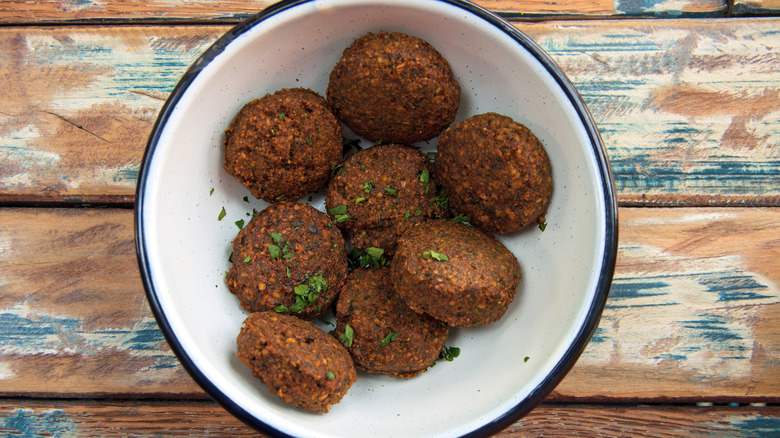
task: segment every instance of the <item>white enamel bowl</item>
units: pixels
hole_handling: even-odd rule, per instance
[[[139,264],[150,305],[169,344],[196,381],[231,413],[264,433],[280,436],[367,437],[443,437],[488,435],[512,423],[536,406],[560,381],[578,358],[596,327],[608,293],[615,263],[617,236],[616,202],[608,161],[595,124],[574,87],[543,51],[513,26],[477,6],[461,1],[405,0],[316,0],[283,2],[269,8],[226,33],[190,67],[161,110],[142,163],[136,202],[136,236]],[[283,404],[235,358],[235,339],[246,314],[223,282],[232,240],[238,230],[234,222],[265,206],[223,170],[223,132],[239,109],[248,101],[284,87],[310,87],[324,96],[329,73],[343,51],[357,36],[381,30],[404,32],[428,40],[448,60],[463,90],[458,120],[489,111],[507,115],[531,128],[545,146],[552,164],[554,190],[544,232],[534,226],[500,239],[518,256],[524,274],[518,293],[502,321],[483,327],[453,330],[447,344],[461,348],[460,356],[451,362],[443,362],[408,381],[361,372],[346,396],[326,414],[311,414]],[[322,193],[301,199],[323,210]],[[425,150],[436,149],[436,140],[419,145]]]

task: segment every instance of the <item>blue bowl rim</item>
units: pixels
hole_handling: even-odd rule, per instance
[[[578,92],[565,74],[540,46],[510,23],[493,13],[468,1],[458,0],[433,0],[453,5],[485,20],[508,35],[535,57],[554,79],[572,104],[589,137],[597,164],[604,196],[605,218],[605,247],[595,294],[583,324],[566,352],[550,373],[527,397],[495,419],[467,433],[461,437],[484,437],[495,433],[520,419],[540,403],[560,382],[573,366],[585,348],[597,327],[607,299],[612,281],[617,254],[618,236],[617,204],[613,177],[605,146],[592,116]],[[270,6],[232,28],[211,45],[186,71],[161,109],[151,133],[143,156],[139,173],[134,210],[135,239],[137,258],[142,280],[150,307],[167,342],[191,377],[214,399],[224,408],[243,422],[260,432],[276,437],[291,437],[272,426],[259,420],[232,400],[209,380],[198,368],[174,335],[151,279],[151,269],[146,254],[143,214],[144,195],[148,177],[148,169],[163,130],[175,106],[199,73],[235,39],[265,20],[285,10],[310,2],[315,0],[283,0]]]

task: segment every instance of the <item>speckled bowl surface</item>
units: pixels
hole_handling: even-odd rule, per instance
[[[617,218],[612,176],[597,128],[576,90],[549,57],[516,27],[467,2],[423,0],[318,0],[280,2],[232,29],[203,54],[186,73],[162,109],[143,160],[136,199],[136,228],[139,265],[150,305],[165,336],[186,369],[206,391],[232,413],[264,433],[281,436],[366,437],[443,437],[488,435],[512,423],[533,408],[555,387],[578,358],[596,327],[609,290],[617,251]],[[312,414],[283,404],[237,360],[235,339],[246,315],[224,282],[231,242],[238,231],[235,222],[266,206],[223,170],[223,131],[245,102],[285,87],[310,87],[324,96],[330,71],[351,41],[369,31],[401,31],[427,40],[448,60],[463,90],[458,120],[489,111],[507,115],[531,128],[545,146],[552,164],[554,190],[544,231],[534,226],[499,238],[519,259],[524,274],[516,298],[501,321],[482,327],[453,329],[446,345],[460,347],[461,355],[451,362],[441,361],[427,371],[407,381],[363,372],[344,398],[326,414]],[[318,193],[301,199],[324,211],[324,195]],[[436,149],[436,140],[418,145],[425,151]]]

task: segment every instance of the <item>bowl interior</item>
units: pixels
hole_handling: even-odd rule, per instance
[[[208,51],[175,92],[162,114],[145,158],[138,198],[139,255],[149,298],[160,324],[187,367],[215,397],[244,419],[296,436],[457,436],[489,428],[517,412],[530,396],[548,392],[576,358],[594,326],[606,294],[604,275],[611,276],[610,258],[615,222],[608,170],[598,156],[602,146],[585,127],[587,119],[539,56],[489,21],[457,3],[421,0],[388,2],[343,0],[296,2],[259,17],[216,45],[225,49]],[[234,221],[247,220],[253,209],[260,210],[266,206],[222,170],[224,130],[236,113],[248,101],[284,87],[310,87],[324,96],[329,72],[352,40],[368,31],[401,31],[426,39],[447,58],[463,89],[458,121],[475,114],[491,111],[505,114],[528,126],[543,142],[552,163],[554,190],[544,232],[535,226],[499,239],[518,257],[524,274],[519,291],[503,320],[485,327],[453,330],[447,344],[461,348],[461,355],[452,362],[441,362],[424,373],[408,381],[363,373],[342,401],[324,415],[306,413],[283,404],[235,358],[235,339],[246,314],[224,284],[231,242],[239,230]],[[323,210],[323,194],[300,200]],[[436,140],[419,145],[425,150],[435,150]]]

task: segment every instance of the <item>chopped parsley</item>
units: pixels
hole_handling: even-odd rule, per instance
[[[544,231],[547,225],[547,223],[545,222],[540,222],[539,225],[539,229],[542,231]]]
[[[457,347],[451,346],[453,347],[444,346],[440,352],[440,357],[450,362],[454,361],[454,358],[458,357],[460,353],[460,349]]]
[[[341,205],[336,207],[329,209],[329,213],[335,216],[337,215],[346,214],[347,212],[347,206],[345,205]]]
[[[212,187],[210,190],[209,194],[210,196],[213,195],[215,189]]]
[[[289,312],[289,309],[284,305],[280,305],[274,308],[274,310],[275,312],[280,313],[285,313]]]
[[[335,379],[335,376],[333,372],[331,371],[327,371],[326,374],[326,376],[328,380],[332,380]]]
[[[438,261],[449,261],[448,257],[444,254],[436,251],[430,250],[432,251],[427,251],[423,252],[422,257],[424,259],[428,259],[432,258]]]
[[[282,244],[282,237],[281,233],[270,233],[270,236],[274,242],[275,243],[278,245]]]
[[[409,218],[411,215],[410,211],[408,210],[404,213],[403,219],[409,219]]]
[[[252,259],[252,257],[251,256],[247,256],[243,261],[243,263],[249,263]]]
[[[393,196],[397,196],[398,194],[398,190],[386,187],[384,190],[386,192],[390,195]]]
[[[312,139],[310,134],[309,136],[307,136],[306,142],[307,144],[311,144],[312,143]]]
[[[343,167],[343,163],[342,164],[334,165],[332,163],[330,167],[331,171],[331,178],[333,178],[338,171]]]
[[[277,259],[281,256],[281,251],[280,247],[274,244],[269,244],[268,249],[270,255],[272,259]]]
[[[244,196],[243,199],[243,201],[248,203],[249,201],[248,196]]]
[[[531,358],[529,356],[525,356],[524,358],[524,362],[529,362],[527,361]]]
[[[284,113],[280,113],[278,117],[279,117],[279,119],[283,121],[285,117],[285,114]]]
[[[377,267],[384,266],[388,266],[390,262],[384,255],[384,250],[376,247],[368,247],[365,252],[362,251],[357,248],[353,248],[348,255],[348,262],[351,269]]]
[[[362,202],[366,201],[366,198],[362,197],[357,197],[355,200],[355,204],[360,204],[358,203]]]
[[[437,152],[433,151],[435,152],[428,152],[427,151],[426,156],[429,161],[435,161],[437,154]]]
[[[321,293],[325,292],[328,288],[327,282],[321,274],[317,273],[308,279],[308,283],[300,284],[294,287],[295,302],[290,309],[291,312],[300,313],[303,309],[316,302]]]
[[[449,210],[449,200],[448,196],[443,190],[440,194],[433,198],[434,203],[441,208],[445,210]]]
[[[458,223],[466,223],[470,222],[470,217],[462,214],[463,213],[461,213],[456,216],[450,219],[450,221]]]
[[[370,193],[371,189],[373,189],[375,186],[373,181],[368,181],[363,183],[363,189],[365,193]]]
[[[386,346],[396,339],[400,336],[400,334],[396,332],[392,332],[386,336],[380,343],[382,347]]]
[[[225,209],[223,206],[222,209],[218,216],[218,220],[221,221],[226,215],[227,214]]]
[[[429,170],[425,169],[421,171],[419,178],[420,182],[424,184],[425,188],[424,194],[428,195],[430,188],[429,184],[430,178]]]
[[[347,214],[339,214],[341,215],[336,215],[334,218],[334,222],[337,223],[341,223],[346,221],[350,219],[350,216]]]
[[[348,324],[345,325],[344,333],[340,335],[340,340],[343,345],[347,348],[351,347],[353,342],[354,334],[352,327]]]
[[[235,223],[237,227],[241,230],[244,226],[245,221],[242,219],[239,220],[235,222]]]

